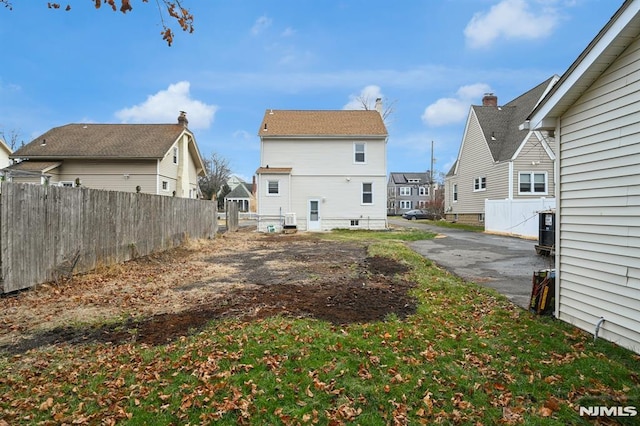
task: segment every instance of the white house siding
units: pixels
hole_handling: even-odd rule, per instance
[[[83,186],[90,188],[128,192],[135,192],[139,184],[143,193],[156,193],[156,160],[140,161],[98,161],[76,160],[64,160],[63,164],[55,170],[60,173],[51,179],[51,183],[66,182],[75,182],[76,178],[80,179]]]
[[[387,225],[386,218],[386,176],[363,176],[353,177],[348,180],[343,176],[329,176],[295,175],[295,168],[292,172],[291,186],[293,194],[308,194],[304,197],[297,197],[292,199],[292,211],[297,213],[298,230],[307,230],[308,200],[315,199],[320,200],[320,224],[323,231],[339,228],[352,229],[385,229]],[[362,183],[373,183],[373,205],[362,205]]]
[[[259,232],[267,232],[269,228],[277,231],[281,231],[285,214],[293,212],[291,205],[291,175],[284,173],[266,173],[264,174],[259,174],[256,183],[257,187],[258,204],[260,211],[260,215],[257,228]],[[268,181],[275,181],[279,181],[279,195],[267,195]]]
[[[469,117],[457,168],[457,174],[448,180],[446,188],[447,195],[445,208],[449,214],[479,214],[484,212],[485,198],[505,198],[504,194],[508,193],[508,163],[495,163],[483,135],[482,130],[472,109]],[[474,191],[474,178],[486,177],[486,191]],[[453,184],[458,185],[458,202],[453,202]]]
[[[601,316],[605,319],[600,330],[600,336],[640,353],[640,221],[640,109],[640,41],[635,41],[561,118],[556,133],[559,137],[560,168],[559,173],[559,223],[557,263],[560,270],[558,310],[560,318],[593,333]]]
[[[298,230],[307,230],[307,212],[309,199],[319,199],[321,229],[347,228],[386,229],[386,142],[382,139],[364,139],[355,137],[343,139],[263,139],[261,151],[261,165],[280,168],[292,168],[287,196],[282,198],[281,202],[271,197],[265,196],[267,175],[270,180],[273,174],[261,175],[258,184],[258,204],[260,213],[259,230],[263,232],[270,223],[265,217],[281,214],[279,208],[283,207],[283,213],[292,212],[296,214]],[[373,205],[361,205],[362,182],[373,183]],[[356,143],[366,143],[364,164],[354,164],[354,145]],[[351,220],[358,220],[358,226],[351,226]],[[277,223],[278,230],[282,223]]]
[[[513,162],[512,190],[513,198],[524,198],[526,199],[543,197],[552,199],[555,195],[555,162],[544,149],[541,142],[533,131],[531,132],[527,141],[521,148]],[[519,172],[547,173],[547,190],[546,194],[519,194]]]

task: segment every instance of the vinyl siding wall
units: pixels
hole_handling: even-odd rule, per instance
[[[156,194],[156,160],[138,161],[98,161],[76,160],[64,160],[63,164],[58,168],[59,174],[51,179],[51,184],[64,181],[75,182],[76,177],[81,180],[82,186],[90,188],[128,192],[136,192],[136,186],[141,185],[141,192]]]
[[[592,333],[600,317],[606,319],[600,330],[600,336],[640,353],[640,109],[640,43],[636,40],[587,91],[561,119],[556,133],[559,137],[559,230],[556,243],[559,247],[556,260],[559,270],[558,317]]]
[[[296,212],[298,229],[307,230],[308,200],[319,199],[321,229],[349,228],[352,220],[359,220],[358,228],[379,229],[386,229],[387,196],[386,179],[386,143],[384,139],[372,139],[350,138],[335,140],[293,139],[289,140],[273,139],[263,140],[261,144],[261,165],[273,167],[291,167],[289,205],[284,197],[278,205],[286,208],[283,213]],[[260,216],[277,214],[275,197],[266,197],[266,179],[273,174],[265,174],[258,183],[258,207]],[[362,202],[362,182],[373,184],[373,204],[363,206]],[[354,164],[354,144],[356,143],[366,143],[365,164]]]
[[[555,196],[555,162],[544,149],[541,142],[533,131],[524,146],[521,149],[514,161],[512,185],[513,198],[537,198],[541,197],[552,198]],[[519,172],[547,173],[547,190],[546,194],[519,194]],[[550,145],[554,142],[549,141]]]
[[[485,140],[480,126],[473,110],[471,110],[459,159],[456,175],[447,179],[446,187],[445,208],[449,217],[454,214],[463,215],[477,215],[484,212],[485,199],[504,198],[508,197],[508,183],[509,167],[508,162],[495,163]],[[486,177],[486,191],[474,191],[474,178]],[[458,202],[453,201],[453,184],[458,185]]]

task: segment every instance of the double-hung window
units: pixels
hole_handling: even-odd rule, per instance
[[[400,208],[403,209],[412,209],[412,202],[408,200],[401,200],[400,203]]]
[[[519,172],[519,194],[543,195],[547,194],[547,172]]]
[[[267,195],[270,196],[277,196],[280,194],[279,191],[279,181],[277,180],[268,180],[267,183]]]
[[[458,200],[458,188],[457,184],[454,184],[453,187],[453,202],[457,202]]]
[[[373,183],[362,183],[362,204],[366,204],[368,205],[373,204]]]
[[[178,164],[178,149],[179,148],[175,147],[173,149],[173,164]]]
[[[354,143],[354,163],[359,164],[365,164],[366,162],[366,144],[364,143]]]
[[[411,194],[411,187],[400,187],[400,195],[403,196],[410,196]]]
[[[486,190],[486,177],[478,177],[474,179],[474,192],[478,191],[482,191]]]
[[[419,188],[419,195],[422,196],[428,196],[429,194],[429,188],[423,186]]]

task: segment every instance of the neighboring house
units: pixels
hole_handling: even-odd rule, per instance
[[[430,187],[430,177],[429,173],[391,172],[387,184],[388,209],[387,212],[390,215],[400,215],[409,210],[426,208],[431,200]]]
[[[259,231],[279,231],[284,225],[293,226],[295,215],[295,225],[299,230],[317,231],[338,228],[365,229],[383,229],[387,227],[386,212],[386,155],[387,131],[379,111],[375,110],[298,111],[292,110],[267,110],[259,129],[261,149],[261,166],[257,171],[258,227]]]
[[[254,181],[250,184],[233,174],[227,182],[227,184],[231,190],[224,198],[225,208],[228,202],[236,202],[238,205],[239,212],[256,212],[255,189],[256,182],[254,176]]]
[[[557,76],[549,79],[503,106],[499,106],[497,97],[492,94],[485,94],[481,106],[471,106],[457,159],[445,177],[445,216],[447,220],[477,225],[483,225],[485,221],[485,200],[506,200],[552,198],[554,194],[554,170],[555,156],[549,144],[550,138],[546,133],[538,131],[520,130],[520,125],[557,80]],[[537,214],[529,214],[527,219],[537,222]],[[510,204],[505,204],[505,209],[509,208]]]
[[[188,122],[185,113],[181,112],[177,124],[71,124],[51,129],[10,155],[17,162],[3,170],[5,177],[15,182],[46,183],[53,185],[76,186],[119,191],[148,193],[162,195],[195,198],[199,197],[198,176],[204,176],[204,166],[193,134],[187,127]]]
[[[640,107],[640,0],[627,0],[563,75],[553,89],[531,115],[527,123],[532,130],[554,132],[559,161],[558,168],[556,224],[556,316],[586,331],[640,353]]]
[[[10,156],[12,152],[11,148],[1,139],[0,140],[0,169],[7,167],[11,164]]]

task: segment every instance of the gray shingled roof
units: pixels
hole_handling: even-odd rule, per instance
[[[387,136],[387,130],[379,112],[374,110],[266,110],[265,114],[259,129],[258,135],[262,137],[275,136],[354,136],[358,135],[369,136]]]
[[[158,159],[163,158],[170,148],[186,128],[180,124],[70,124],[59,127],[53,128],[13,153],[12,158],[47,159],[80,158],[123,159],[127,158],[148,159]]]
[[[408,179],[420,179],[420,183],[429,183],[429,174],[425,172],[420,173],[412,172],[391,172],[390,175],[390,181],[395,184],[399,184],[408,183]]]
[[[503,106],[471,106],[477,117],[493,157],[494,161],[503,161],[511,159],[516,151],[530,130],[518,130],[520,126],[534,109],[541,99],[554,77],[552,77]]]
[[[250,198],[251,194],[251,189],[250,186],[252,185],[245,182],[238,184],[231,192],[230,192],[224,197],[227,198],[231,198],[229,199],[238,198]]]

